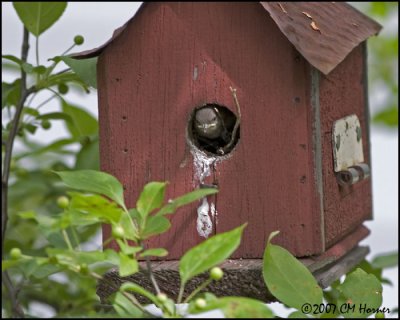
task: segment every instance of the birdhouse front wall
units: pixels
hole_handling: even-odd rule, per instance
[[[334,199],[322,192],[318,184],[315,130],[316,116],[313,100],[312,68],[290,43],[259,3],[153,3],[146,5],[119,37],[110,44],[99,57],[98,70],[101,169],[114,175],[124,184],[127,206],[133,207],[144,185],[151,181],[168,181],[166,199],[171,199],[200,187],[193,150],[187,140],[188,121],[196,108],[210,103],[224,106],[237,114],[230,87],[236,88],[241,109],[240,140],[232,152],[214,162],[204,183],[217,185],[220,193],[207,199],[217,210],[210,217],[212,224],[209,236],[232,229],[247,222],[241,245],[232,258],[261,258],[270,231],[281,230],[275,241],[299,257],[322,253],[325,247],[325,234],[329,243],[338,238],[344,228],[330,230],[334,218],[344,219],[348,207],[345,203],[336,217]],[[149,241],[149,247],[166,247],[170,253],[165,259],[178,260],[187,250],[204,240],[197,228],[200,201],[180,209],[169,217],[172,225],[168,232]],[[342,73],[337,77],[320,79],[320,99],[321,112],[328,112],[328,118],[321,118],[322,146],[323,192],[330,192],[332,173],[332,158],[325,135],[329,132],[329,120],[347,112],[351,107],[340,112],[332,111],[336,106],[329,102],[330,81],[338,81]],[[103,226],[103,239],[111,237],[110,226]],[[329,213],[324,226],[324,210]],[[345,196],[335,189],[341,201]],[[354,226],[362,219],[350,220]],[[109,247],[119,249],[113,241]]]

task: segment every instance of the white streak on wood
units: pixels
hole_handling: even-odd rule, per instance
[[[198,208],[197,211],[198,215],[197,222],[197,230],[200,236],[207,238],[209,238],[208,237],[212,231],[212,221],[209,215],[209,205],[206,197],[204,197],[201,204]]]

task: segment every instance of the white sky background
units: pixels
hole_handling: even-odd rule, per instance
[[[371,126],[371,133],[374,220],[366,223],[372,234],[360,244],[370,246],[371,252],[369,258],[381,253],[398,250],[398,130],[390,130]],[[110,38],[114,30],[124,24],[136,11],[141,3],[135,2],[70,2],[60,20],[52,27],[40,36],[40,61],[43,65],[49,58],[60,54],[72,44],[74,36],[79,34],[84,36],[85,42],[82,46],[76,47],[73,52],[81,51],[94,48],[102,44]],[[9,54],[20,56],[22,37],[22,26],[11,4],[2,2],[2,54]],[[383,307],[392,308],[398,305],[398,268],[391,268],[383,274],[393,282],[394,287],[384,286],[384,294]],[[86,107],[93,115],[97,116],[97,100],[96,91],[91,94],[83,96],[71,93],[67,97],[67,101]],[[66,132],[60,121],[55,121],[50,131],[38,130],[36,136],[39,141],[46,142],[65,136]],[[382,98],[379,93],[370,98],[371,114],[379,107]],[[383,33],[392,31],[398,28],[396,14],[389,25],[384,27]],[[31,45],[29,57],[29,62],[34,63],[34,37],[30,35]],[[45,108],[47,112],[59,110],[59,106],[52,104]],[[287,315],[283,308],[276,307],[272,306],[281,317]],[[12,77],[8,75],[3,75],[3,81],[11,81]],[[35,99],[35,103],[42,101],[46,98],[42,96]]]

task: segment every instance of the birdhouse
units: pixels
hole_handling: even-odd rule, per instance
[[[127,205],[134,207],[142,187],[150,181],[168,181],[167,200],[202,187],[215,187],[220,192],[179,210],[170,217],[172,228],[166,233],[149,241],[149,247],[165,247],[169,252],[167,260],[177,260],[189,249],[212,235],[230,230],[247,222],[240,247],[232,256],[231,260],[254,261],[262,259],[267,237],[273,230],[281,230],[275,242],[284,247],[307,264],[318,260],[319,268],[347,256],[369,232],[362,223],[372,218],[368,100],[367,87],[366,40],[379,32],[381,26],[347,4],[339,2],[253,2],[248,3],[210,2],[144,3],[133,18],[115,32],[110,40],[100,47],[78,54],[78,58],[98,57],[98,87],[101,169],[114,175],[124,184]],[[106,225],[103,229],[104,239],[111,237],[111,227]],[[355,264],[367,254],[365,250],[358,254]],[[115,243],[110,243],[111,248],[119,249]]]

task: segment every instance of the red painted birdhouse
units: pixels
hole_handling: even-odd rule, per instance
[[[344,255],[369,233],[362,223],[372,217],[368,102],[367,87],[366,38],[378,33],[381,27],[346,3],[270,2],[239,3],[217,2],[144,3],[135,16],[115,32],[112,38],[103,46],[80,54],[79,58],[98,56],[98,80],[101,168],[117,177],[125,185],[127,204],[133,207],[142,188],[148,181],[169,181],[166,197],[173,198],[203,186],[218,187],[218,194],[187,207],[180,208],[171,218],[172,228],[165,234],[150,241],[150,247],[166,247],[169,252],[166,260],[177,260],[190,248],[214,234],[226,231],[248,222],[240,247],[233,255],[233,259],[261,259],[269,232],[281,230],[275,241],[298,257]],[[110,226],[104,226],[104,239],[110,236]]]

